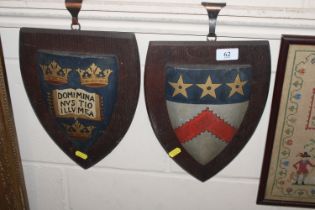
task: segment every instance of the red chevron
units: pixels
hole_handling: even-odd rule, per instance
[[[223,141],[229,143],[232,139],[236,132],[236,128],[233,127],[220,118],[207,108],[191,120],[175,130],[175,132],[180,142],[183,143],[187,142],[191,140],[195,137],[206,131],[207,131],[211,133]]]

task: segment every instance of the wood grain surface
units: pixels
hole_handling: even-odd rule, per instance
[[[11,102],[9,93],[3,54],[0,39],[0,210],[27,210],[29,209],[25,185],[24,181],[23,172],[19,151],[13,115],[11,106]]]

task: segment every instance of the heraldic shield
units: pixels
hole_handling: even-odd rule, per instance
[[[145,94],[148,113],[155,133],[160,142],[169,155],[183,168],[201,181],[205,181],[222,169],[240,152],[252,135],[261,117],[268,94],[270,75],[270,56],[269,43],[265,41],[240,41],[236,42],[218,41],[208,42],[151,42],[149,48],[147,59],[145,77]]]
[[[20,32],[20,57],[21,71],[25,87],[31,103],[41,123],[50,136],[65,153],[83,168],[87,168],[95,164],[113,150],[123,137],[131,123],[137,104],[139,92],[140,72],[138,50],[134,34],[129,33],[107,32],[71,31],[23,28]]]

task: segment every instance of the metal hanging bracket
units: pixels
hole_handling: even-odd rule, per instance
[[[80,11],[82,6],[82,1],[84,0],[65,0],[65,4],[67,9],[70,13],[72,17],[72,21],[71,28],[73,30],[77,29],[78,30],[82,29],[81,28],[81,26],[78,20],[78,15]]]
[[[202,5],[207,9],[209,20],[209,33],[207,36],[208,40],[211,40],[212,37],[216,42],[217,37],[215,32],[217,19],[218,15],[222,8],[226,6],[226,3],[214,3],[202,2]]]

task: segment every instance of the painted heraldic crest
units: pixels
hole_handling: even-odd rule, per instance
[[[151,122],[158,139],[169,155],[181,166],[191,174],[200,180],[205,181],[227,165],[240,151],[250,138],[256,127],[262,114],[268,93],[270,72],[270,58],[268,42],[258,41],[248,42],[243,42],[151,42],[148,53],[145,77],[145,94],[147,107]],[[237,54],[225,59],[222,51]]]
[[[96,163],[108,154],[121,140],[128,128],[132,120],[136,107],[139,93],[140,73],[137,44],[134,35],[129,33],[74,31],[48,30],[22,28],[20,34],[20,55],[21,71],[25,87],[32,105],[38,118],[50,136],[64,152],[82,167],[87,168]]]

